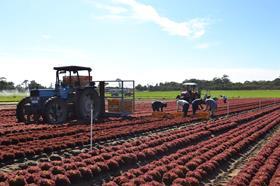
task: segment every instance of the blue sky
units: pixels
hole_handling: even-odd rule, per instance
[[[224,74],[228,74],[233,81],[258,80],[271,80],[279,77],[280,61],[279,53],[280,29],[280,2],[276,0],[263,1],[259,0],[237,0],[233,1],[219,0],[115,0],[0,0],[0,7],[0,76],[4,76],[9,80],[19,83],[25,79],[34,79],[46,85],[54,81],[55,76],[52,67],[63,65],[79,65],[92,67],[94,79],[99,80],[106,79],[135,79],[137,83],[148,84],[167,81],[176,81],[180,82],[187,78],[211,79],[216,76],[220,77]]]

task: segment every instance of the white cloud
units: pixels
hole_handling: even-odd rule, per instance
[[[209,48],[209,43],[202,43],[198,44],[194,47],[200,49],[205,49]]]
[[[144,4],[139,2],[135,0],[112,0],[110,5],[105,5],[97,4],[96,1],[91,1],[92,4],[95,4],[96,7],[100,9],[106,10],[107,15],[97,16],[97,18],[118,20],[126,18],[134,19],[135,20],[145,22],[151,22],[158,25],[161,29],[167,32],[171,35],[174,35],[193,39],[202,37],[205,34],[207,25],[209,24],[209,19],[203,18],[195,18],[188,21],[179,22],[170,19],[170,18],[160,15],[156,9],[150,5]]]
[[[124,20],[126,17],[125,16],[117,15],[104,15],[102,16],[93,16],[95,19],[100,20],[109,20],[107,19],[118,21]]]
[[[51,37],[51,35],[47,34],[43,34],[41,37],[46,40],[49,40]]]
[[[194,46],[194,48],[199,49],[207,49],[211,47],[215,47],[220,45],[223,43],[219,42],[201,42],[203,43],[199,43]]]
[[[96,4],[96,7],[100,9],[103,9],[107,11],[112,14],[119,14],[124,13],[128,11],[127,8],[126,8],[119,6],[112,6],[100,4]]]

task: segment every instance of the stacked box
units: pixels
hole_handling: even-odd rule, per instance
[[[133,111],[133,100],[123,100],[123,110],[121,109],[122,105],[122,103],[121,99],[117,98],[115,99],[108,99],[108,111],[111,112],[123,112],[132,113]]]

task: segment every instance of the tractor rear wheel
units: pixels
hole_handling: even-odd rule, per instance
[[[81,93],[78,100],[77,107],[77,111],[79,118],[80,118],[85,121],[90,121],[91,117],[91,106],[93,110],[93,119],[97,119],[100,113],[100,98],[97,92],[94,88],[85,88]]]
[[[66,102],[61,99],[57,98],[58,97],[55,97],[48,99],[45,104],[44,115],[44,121],[51,124],[61,124],[65,122],[67,118],[67,106]]]

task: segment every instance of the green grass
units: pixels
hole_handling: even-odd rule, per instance
[[[276,97],[280,98],[280,90],[232,90],[228,91],[226,90],[223,90],[219,91],[210,91],[211,96],[215,97],[219,97],[221,95],[225,95],[230,98],[239,98],[237,97],[244,98],[267,98],[271,97],[276,98]],[[155,91],[151,92],[147,91],[136,91],[136,99],[146,100],[146,99],[150,100],[161,99],[175,99],[175,97],[181,92],[179,91]],[[0,96],[0,102],[17,102],[21,100],[24,96]],[[206,92],[204,91],[201,93],[203,94]]]
[[[210,91],[210,95],[214,97],[218,97],[221,95],[225,95],[229,98],[278,98],[276,97],[280,98],[280,90],[218,90],[220,91],[214,90],[216,91],[212,90],[214,91]],[[147,91],[140,91],[142,92],[137,91],[136,94],[136,98],[139,99],[175,99],[175,97],[181,92],[179,91],[155,91],[151,92]],[[204,92],[206,91],[202,91],[202,94],[206,93]]]
[[[0,102],[17,102],[24,98],[24,96],[0,96]]]
[[[211,95],[215,96],[217,97],[221,95],[225,95],[229,97],[230,98],[234,97],[247,98],[280,98],[280,90],[231,90],[229,91],[225,90],[223,91],[210,91]]]
[[[136,96],[135,94],[136,99],[175,99],[176,97],[179,93],[179,91],[151,91],[153,92],[147,91],[136,91]]]

